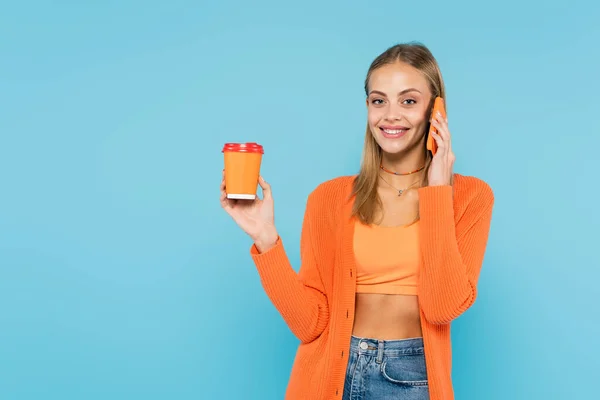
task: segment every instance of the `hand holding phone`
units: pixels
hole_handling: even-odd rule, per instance
[[[432,137],[431,132],[438,133],[436,129],[433,124],[430,124],[430,128],[428,134],[426,145],[426,148],[432,152],[432,156],[436,154],[438,146],[434,138]],[[438,111],[442,114],[443,118],[446,118],[446,114],[443,97],[436,97],[432,110],[431,114],[430,119],[433,119],[435,115]]]

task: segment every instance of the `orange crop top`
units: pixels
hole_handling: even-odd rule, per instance
[[[417,278],[420,259],[418,221],[408,226],[388,227],[373,225],[365,225],[357,221],[355,226],[354,237],[354,252],[357,269],[357,282],[356,293],[398,294],[417,295]]]

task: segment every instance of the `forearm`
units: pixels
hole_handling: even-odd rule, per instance
[[[292,266],[287,256],[280,238],[274,245],[267,245],[267,250],[258,252],[257,245],[253,246],[251,253],[260,276],[261,282],[269,298],[280,313],[293,333],[303,342],[310,342],[319,336],[325,328],[329,320],[329,310],[326,296],[316,286],[302,281]]]
[[[437,324],[447,324],[465,311],[474,303],[476,296],[476,284],[468,275],[467,268],[457,247],[456,240],[449,239],[440,247],[430,239],[430,244],[425,241],[422,267],[420,273],[419,300],[425,315],[429,322]]]
[[[419,292],[419,300],[425,316],[431,323],[440,324],[448,323],[466,311],[475,301],[477,294],[477,282],[485,250],[490,222],[493,199],[484,193],[474,199],[468,214],[461,216],[460,227],[456,225],[454,212],[452,186],[441,186],[424,189],[420,192],[421,234],[423,261],[420,273]]]

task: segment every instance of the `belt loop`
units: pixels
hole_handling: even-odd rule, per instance
[[[376,362],[380,364],[382,363],[383,358],[384,344],[384,340],[378,340],[378,349]]]

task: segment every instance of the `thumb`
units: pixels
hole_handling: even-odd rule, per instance
[[[259,176],[259,178],[258,182],[263,192],[263,195],[265,199],[272,199],[272,193],[270,184],[267,183],[262,176]]]

